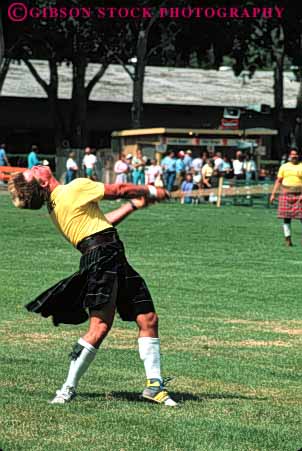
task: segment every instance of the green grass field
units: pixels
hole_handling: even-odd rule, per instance
[[[295,451],[302,447],[302,310],[301,293],[302,271],[302,230],[299,222],[295,222],[293,229],[295,247],[285,249],[276,211],[263,208],[195,206],[174,204],[156,205],[147,210],[138,212],[119,226],[120,234],[125,243],[130,262],[145,278],[153,294],[160,318],[163,373],[175,377],[169,388],[180,402],[180,409],[170,409],[140,401],[138,395],[144,386],[144,371],[137,351],[136,326],[116,319],[112,331],[99,352],[96,360],[82,380],[76,400],[68,406],[52,406],[47,403],[66,376],[71,348],[86,327],[61,326],[55,329],[50,321],[27,312],[23,306],[51,284],[77,270],[79,255],[55,230],[44,210],[36,212],[20,211],[11,206],[7,195],[0,195],[1,258],[0,276],[0,447],[5,451],[55,451],[129,451],[240,450]],[[105,203],[106,209],[115,208],[117,203]]]

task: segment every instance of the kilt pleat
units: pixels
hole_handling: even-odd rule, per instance
[[[88,319],[88,315],[83,307],[83,301],[85,289],[87,282],[87,274],[78,272],[57,283],[42,293],[34,300],[25,306],[29,312],[39,313],[44,317],[52,316],[53,323],[56,327],[59,323],[72,324],[80,324],[84,322]]]

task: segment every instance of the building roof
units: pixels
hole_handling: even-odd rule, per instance
[[[168,128],[158,128],[133,129],[129,130],[115,131],[111,134],[113,138],[129,137],[134,136],[157,135],[187,135],[219,135],[228,136],[226,135],[235,136],[270,136],[277,135],[278,131],[273,129],[259,128],[252,128],[244,130],[237,129],[235,130],[208,129]]]
[[[274,107],[273,86],[273,73],[269,71],[257,71],[252,79],[246,79],[245,85],[240,77],[235,77],[232,70],[207,70],[180,68],[154,67],[148,66],[146,72],[144,91],[144,99],[145,103],[220,106],[242,106],[265,104]],[[132,83],[129,76],[121,66],[111,65],[92,92],[89,100],[102,101],[131,102],[132,96]],[[34,79],[25,65],[21,64],[11,64],[1,95],[5,96],[46,98],[45,92]],[[299,88],[299,83],[293,80],[292,72],[284,72],[284,107],[293,109],[296,105],[296,99]],[[59,92],[59,97],[63,99],[69,99],[71,95],[72,68],[64,63],[59,68],[60,83]],[[47,81],[49,80],[48,62],[40,60],[33,62],[40,75]],[[87,71],[87,83],[100,67],[96,64],[89,64]]]

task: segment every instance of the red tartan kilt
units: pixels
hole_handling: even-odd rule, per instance
[[[302,219],[302,196],[301,192],[299,193],[280,193],[278,201],[278,218],[283,219]]]

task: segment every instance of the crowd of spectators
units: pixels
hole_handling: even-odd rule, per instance
[[[257,167],[252,155],[237,151],[234,160],[218,151],[213,153],[206,152],[202,152],[193,158],[191,150],[170,151],[158,162],[154,159],[150,160],[142,155],[142,150],[137,150],[137,156],[121,154],[119,160],[115,163],[114,170],[116,178],[115,183],[130,182],[137,184],[151,184],[157,186],[163,186],[170,192],[176,189],[180,189],[183,193],[197,189],[209,189],[217,186],[219,177],[222,176],[227,179],[244,180],[249,181],[257,179]],[[186,196],[186,202],[191,202],[190,198]]]
[[[237,150],[233,159],[219,152],[210,152],[204,151],[194,156],[191,150],[168,151],[159,162],[154,158],[147,158],[139,148],[135,155],[122,153],[114,165],[115,183],[149,184],[159,187],[165,187],[168,191],[181,190],[183,194],[196,189],[208,189],[217,187],[220,175],[225,179],[242,180],[248,183],[252,180],[262,180],[267,178],[267,172],[262,168],[257,174],[257,166],[251,154]],[[97,166],[98,162],[95,149],[85,147],[83,161],[76,161],[76,152],[70,151],[66,160],[65,184],[80,176],[88,177],[93,180],[98,180]],[[48,164],[48,160],[43,160],[39,155],[39,150],[36,145],[32,145],[27,156],[27,163],[28,169],[38,164]],[[5,144],[0,144],[0,166],[11,165],[7,157]],[[187,195],[183,197],[185,203],[192,202],[191,198]]]

